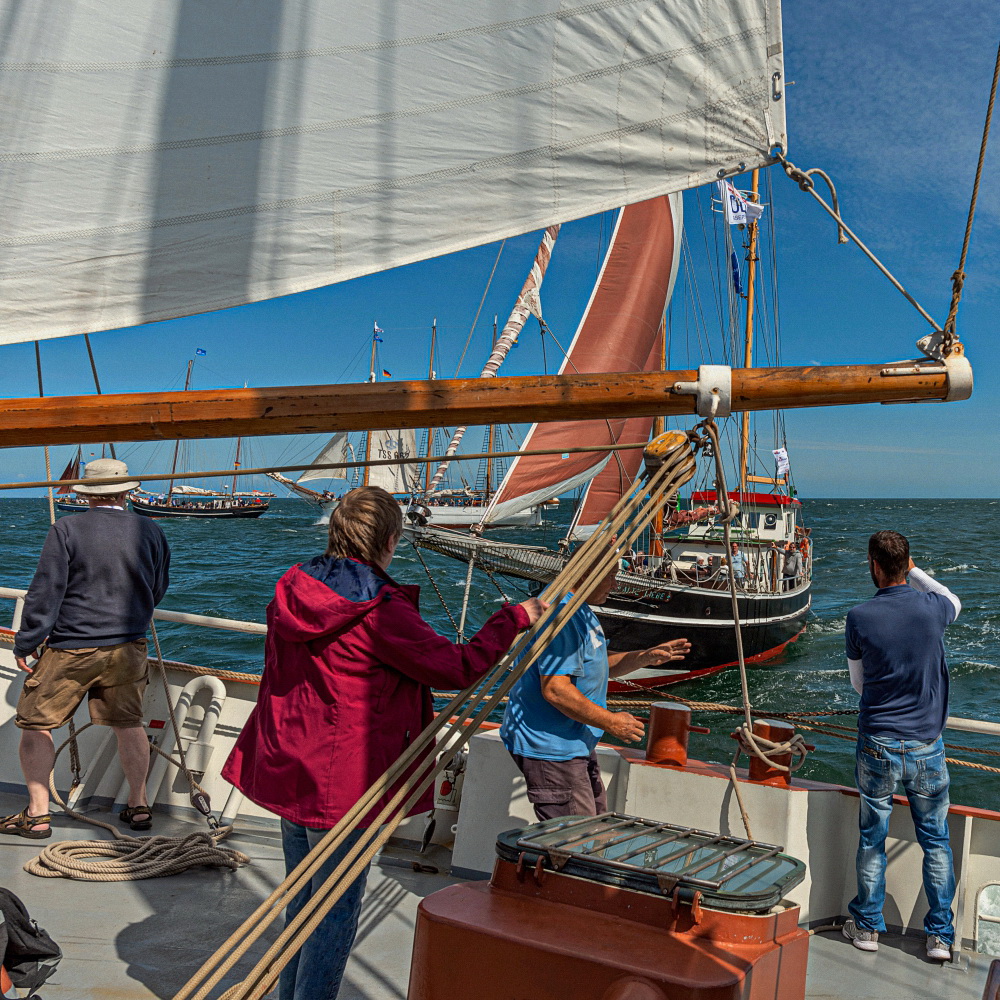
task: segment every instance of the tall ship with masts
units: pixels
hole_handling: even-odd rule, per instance
[[[753,663],[773,658],[802,633],[810,604],[812,550],[802,516],[802,505],[792,488],[783,432],[763,453],[777,465],[772,475],[754,474],[754,459],[759,449],[748,412],[740,415],[733,430],[735,463],[727,500],[740,508],[729,529],[736,548],[726,546],[713,465],[682,503],[660,513],[649,530],[623,554],[618,585],[598,614],[613,650],[644,649],[673,638],[690,638],[694,650],[682,665],[638,669],[614,685],[660,686],[715,672],[737,663],[728,581],[731,572],[737,579],[746,657]],[[524,440],[525,455],[516,459],[479,525],[469,535],[417,523],[406,529],[415,544],[465,562],[467,566],[545,585],[635,483],[641,464],[640,446],[665,430],[663,417],[535,423]],[[662,371],[666,366],[668,329],[666,318],[677,281],[682,244],[681,199],[664,197],[621,209],[592,294],[560,370],[593,372],[603,370]],[[760,218],[757,171],[745,197],[729,181],[710,186],[710,197],[721,231],[723,284],[735,265],[730,310],[721,315],[746,368],[752,367]],[[583,490],[560,548],[549,550],[481,535],[493,517],[513,513],[532,498],[581,486]],[[576,451],[574,446],[596,446],[618,444],[617,453]],[[741,235],[746,278],[740,270],[734,231]]]
[[[182,441],[178,440],[174,444],[170,473],[166,491],[159,494],[139,489],[130,495],[130,504],[133,511],[139,515],[155,518],[194,518],[214,520],[227,519],[255,519],[267,512],[274,493],[258,491],[241,491],[237,489],[242,456],[243,438],[237,436],[233,464],[233,477],[229,488],[218,489],[194,486],[176,481]],[[193,358],[188,360],[183,391],[189,392],[194,362]]]

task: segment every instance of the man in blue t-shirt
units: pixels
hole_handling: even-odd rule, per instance
[[[671,640],[647,650],[609,654],[600,621],[585,603],[551,641],[546,649],[513,688],[500,731],[502,741],[525,777],[528,795],[539,821],[566,815],[595,815],[606,811],[606,796],[594,747],[605,731],[630,744],[642,739],[645,724],[630,713],[608,711],[606,704],[608,677],[681,659],[691,650],[688,639]],[[615,586],[617,564],[592,591],[588,604],[602,605]]]
[[[856,778],[860,794],[860,836],[856,862],[858,893],[848,906],[851,915],[842,932],[860,950],[877,952],[879,933],[886,931],[883,916],[886,862],[885,845],[895,789],[900,781],[907,795],[918,841],[924,851],[923,884],[929,907],[924,923],[927,955],[932,959],[949,960],[955,932],[951,907],[955,891],[955,876],[948,829],[949,777],[941,735],[947,718],[949,681],[943,638],[945,628],[957,619],[962,605],[956,596],[913,564],[905,536],[885,529],[870,536],[868,558],[871,577],[879,589],[874,597],[850,611],[846,621],[846,651],[852,684],[861,696],[856,754]]]

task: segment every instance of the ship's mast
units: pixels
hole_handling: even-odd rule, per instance
[[[436,341],[436,316],[432,323],[431,339],[429,357],[429,366],[428,379],[432,382],[435,378],[435,374],[434,364]],[[427,431],[427,442],[426,455],[429,460],[431,455],[433,450],[434,428],[428,426]],[[425,495],[428,491],[432,472],[432,463],[428,461],[425,466],[424,487]]]
[[[234,473],[232,481],[231,494],[235,497],[238,475],[238,471],[240,467],[241,447],[242,441],[242,437],[237,437],[236,444],[236,450],[234,462]]]
[[[369,383],[375,383],[377,379],[375,366],[376,362],[377,334],[377,321],[373,326],[370,361],[370,368]],[[365,444],[365,461],[368,462],[371,457],[372,432],[370,428],[366,431]],[[366,465],[363,472],[362,486],[369,486],[370,471],[370,467]]]
[[[755,277],[757,258],[758,223],[755,219],[749,225],[748,279],[744,343],[744,368],[752,367],[753,343],[753,320],[755,296]],[[741,416],[739,485],[741,496],[747,492],[747,477],[749,446],[749,429],[750,413],[745,410]],[[754,169],[752,173],[752,182],[750,200],[754,203],[758,203],[759,179],[759,169]]]
[[[662,536],[664,524],[663,509],[661,506],[654,517],[651,541],[651,555],[662,557],[664,550]],[[661,320],[660,333],[660,371],[666,371],[666,316],[665,312]],[[653,421],[652,436],[653,440],[665,432],[665,418],[661,415],[656,415]]]
[[[171,478],[168,485],[168,496],[172,493],[177,465],[178,461],[180,444],[180,439],[175,439],[175,447],[173,453],[171,469]],[[183,392],[187,392],[189,389],[194,360],[193,358],[188,361]]]
[[[485,489],[484,502],[489,504],[492,492],[492,483],[493,461],[492,457],[487,457],[486,464]],[[491,456],[494,450],[495,424],[490,423],[488,429],[487,454]],[[494,315],[491,351],[495,350],[498,330],[498,316]]]

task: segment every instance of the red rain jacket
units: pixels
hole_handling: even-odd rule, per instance
[[[511,645],[518,631],[528,626],[528,614],[519,605],[507,605],[493,614],[468,645],[456,645],[433,630],[418,614],[418,587],[398,585],[372,563],[323,556],[291,568],[278,581],[273,601],[268,605],[265,663],[258,700],[221,774],[258,805],[297,824],[320,829],[333,827],[433,718],[431,687],[448,690],[463,689],[485,674]],[[411,810],[412,815],[432,808],[432,787]],[[387,795],[361,824],[369,823],[391,796]]]

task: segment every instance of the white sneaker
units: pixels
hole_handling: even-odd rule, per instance
[[[926,940],[926,951],[928,958],[941,961],[950,961],[952,957],[950,946],[944,943],[940,938],[935,935],[929,935]]]
[[[855,948],[868,952],[876,952],[878,948],[878,932],[858,927],[854,920],[848,919],[842,927],[843,936],[852,942]]]

